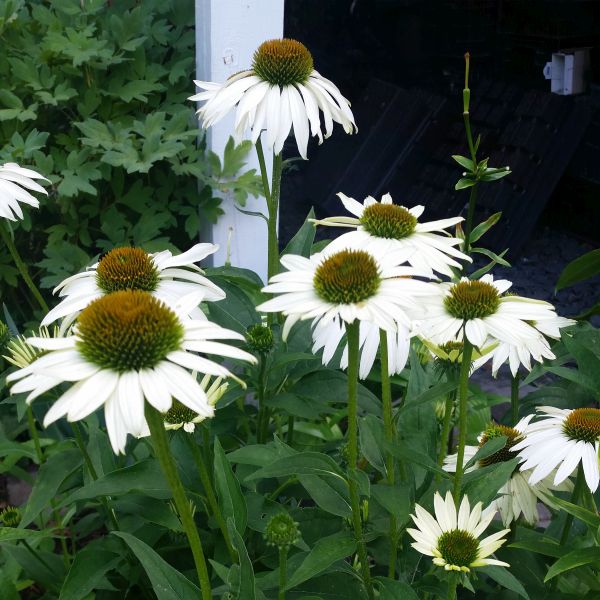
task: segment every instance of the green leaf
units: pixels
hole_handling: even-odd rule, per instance
[[[335,461],[330,457],[324,454],[316,452],[301,452],[291,456],[281,458],[266,466],[258,470],[246,478],[246,481],[276,477],[280,477],[292,475],[332,475],[344,480],[343,472]]]
[[[223,159],[223,167],[220,176],[226,178],[236,176],[239,171],[243,168],[246,163],[248,156],[254,145],[250,140],[245,140],[236,146],[232,136],[230,137],[224,150]]]
[[[347,486],[337,478],[323,477],[316,475],[308,475],[298,475],[298,479],[300,483],[318,506],[325,511],[340,517],[349,518],[352,513]]]
[[[122,560],[122,556],[116,556],[115,553],[102,548],[102,541],[91,543],[77,553],[61,589],[59,600],[84,600],[88,594],[98,587],[105,578],[106,573],[116,567]]]
[[[419,407],[426,403],[437,400],[445,400],[446,396],[458,388],[458,380],[448,381],[440,383],[424,391],[414,398],[403,407],[403,413]]]
[[[100,496],[120,496],[135,491],[159,499],[167,499],[171,497],[171,492],[167,485],[157,460],[147,459],[124,468],[113,471],[98,479],[90,482],[77,490],[62,502],[58,506],[65,506],[81,500],[95,499]]]
[[[558,558],[565,554],[565,549],[554,540],[550,538],[546,540],[541,540],[536,538],[536,539],[518,541],[513,543],[509,544],[509,548],[521,549],[551,557]]]
[[[30,496],[23,514],[20,527],[25,527],[30,523],[39,515],[42,510],[48,508],[51,500],[54,499],[61,485],[75,470],[79,468],[82,462],[81,453],[76,449],[68,449],[55,454],[51,455],[45,463],[40,467]]]
[[[256,587],[253,567],[243,540],[232,518],[227,518],[227,524],[228,530],[233,544],[238,554],[240,565],[239,590],[236,598],[239,600],[255,600],[256,596]]]
[[[508,480],[514,471],[518,463],[518,457],[508,461],[494,464],[478,469],[466,474],[464,478],[464,488],[463,493],[467,495],[471,503],[482,502],[485,507],[494,499],[498,491]]]
[[[570,552],[557,560],[549,569],[544,579],[544,583],[556,576],[572,569],[589,564],[600,565],[600,549],[597,545],[592,547],[579,548]]]
[[[492,251],[484,248],[478,247],[472,247],[470,251],[477,253],[482,254],[491,259],[496,263],[507,267],[511,266],[509,262],[504,259],[503,256],[507,249],[500,255],[498,255]]]
[[[461,178],[455,185],[455,189],[456,191],[470,187],[471,187],[477,184],[477,181],[464,177],[466,178]]]
[[[386,450],[390,452],[398,458],[415,464],[440,475],[445,478],[449,478],[450,474],[445,471],[432,459],[427,455],[421,452],[408,448],[403,442],[392,444],[386,444]]]
[[[487,219],[483,222],[474,227],[471,233],[470,242],[472,243],[478,240],[493,226],[499,221],[502,215],[502,212],[498,212],[493,214]]]
[[[380,443],[384,438],[383,425],[379,419],[373,415],[367,415],[359,420],[360,449],[363,455],[372,466],[378,470],[381,474],[385,475],[386,471],[385,461]]]
[[[476,463],[478,461],[486,458],[494,454],[506,446],[507,436],[499,436],[499,437],[488,440],[465,465],[465,470]]]
[[[503,587],[516,593],[526,600],[530,600],[526,591],[520,582],[510,573],[508,569],[494,565],[489,565],[478,570],[484,573]]]
[[[411,586],[407,583],[390,579],[386,577],[378,577],[373,580],[380,586],[380,591],[379,600],[419,600],[419,598]]]
[[[594,276],[600,272],[600,249],[595,249],[570,262],[563,270],[556,285],[556,291],[573,285]]]
[[[404,485],[396,485],[392,486],[387,484],[379,483],[371,486],[371,493],[373,498],[386,510],[395,517],[399,525],[406,522],[408,520],[412,506],[411,499],[411,492],[408,486]]]
[[[584,508],[550,494],[544,494],[545,502],[549,506],[557,509],[561,509],[572,515],[590,527],[594,532],[600,528],[600,517],[599,515]]]
[[[52,536],[52,530],[45,530],[41,531],[22,528],[0,527],[0,542],[5,542],[23,540],[29,540],[42,538]]]
[[[309,220],[315,218],[314,208],[313,210],[312,206],[303,224],[298,231],[283,250],[282,255],[289,254],[301,255],[309,258],[316,231],[315,225]]]
[[[480,181],[487,182],[498,180],[511,174],[511,170],[507,167],[503,168],[495,169],[494,168],[486,169],[483,174],[479,176]]]
[[[452,155],[452,158],[460,165],[469,171],[472,172],[474,171],[474,165],[472,160],[460,155]]]
[[[148,545],[131,534],[121,531],[114,531],[110,533],[123,539],[131,549],[142,565],[151,583],[158,600],[180,600],[184,598],[201,598],[200,590],[182,574],[171,566]]]
[[[323,572],[335,562],[343,559],[353,553],[356,547],[356,542],[352,534],[348,532],[342,532],[320,539],[311,550],[298,568],[289,579],[286,586],[287,590],[291,589]]]
[[[230,464],[217,437],[215,437],[214,444],[214,474],[216,491],[223,516],[226,519],[231,518],[240,534],[244,533],[247,523],[247,506],[239,483],[234,474]]]

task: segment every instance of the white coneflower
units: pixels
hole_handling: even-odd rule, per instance
[[[176,430],[182,428],[188,433],[194,433],[196,424],[206,420],[206,415],[197,413],[177,400],[175,400],[170,408],[164,416],[165,429],[170,430]],[[215,407],[218,401],[228,389],[229,383],[223,381],[223,377],[218,377],[211,383],[211,376],[206,374],[200,382],[200,386],[204,391],[209,405]]]
[[[192,293],[198,294],[200,300],[215,301],[225,298],[225,293],[203,275],[203,271],[194,264],[218,250],[218,246],[206,242],[195,245],[187,251],[175,256],[168,250],[153,254],[136,247],[119,247],[108,252],[101,260],[82,272],[66,279],[53,290],[64,299],[43,318],[42,325],[47,325],[61,318],[65,318],[61,330],[65,331],[80,311],[93,301],[107,294],[124,290],[139,290],[148,292],[168,305],[174,305],[181,298]],[[189,314],[194,318],[203,318],[202,310],[196,309]]]
[[[419,552],[428,556],[433,556],[433,563],[449,571],[470,572],[471,568],[491,565],[510,566],[506,563],[489,557],[507,540],[501,538],[508,533],[509,529],[502,530],[481,540],[478,539],[492,521],[495,510],[487,508],[482,514],[482,503],[477,503],[471,512],[467,495],[463,497],[458,514],[451,493],[447,492],[445,501],[437,491],[434,496],[435,518],[418,504],[415,504],[415,515],[410,515],[418,529],[407,528],[407,532],[416,541],[410,545]]]
[[[188,370],[221,377],[234,377],[225,367],[198,354],[210,354],[254,362],[254,357],[235,347],[214,340],[230,339],[242,341],[244,336],[209,322],[181,318],[176,312],[147,292],[128,290],[105,295],[89,304],[80,315],[73,335],[63,338],[29,338],[27,343],[48,352],[29,365],[8,376],[6,381],[13,383],[11,393],[27,392],[27,404],[64,381],[74,384],[56,400],[45,416],[45,427],[64,416],[70,421],[81,420],[103,405],[109,439],[116,454],[124,452],[127,433],[139,437],[146,434],[148,429],[144,413],[146,400],[160,412],[168,412],[174,398],[199,415],[210,418],[214,410],[201,386]]]
[[[453,341],[462,340],[464,335],[474,346],[478,347],[495,342],[505,342],[516,347],[534,345],[540,340],[542,334],[529,323],[556,317],[552,304],[528,298],[504,294],[513,284],[508,280],[494,280],[492,275],[488,274],[477,280],[462,279],[456,283],[441,283],[434,286],[435,295],[421,300],[428,316],[419,323],[419,334],[438,345]]]
[[[323,349],[322,363],[327,366],[332,360],[337,349],[345,334],[345,329],[341,320],[337,318],[329,323],[318,321],[313,328],[313,354]],[[380,330],[378,326],[363,320],[360,324],[359,343],[360,353],[359,374],[360,380],[368,377],[376,358],[380,343]],[[404,369],[409,355],[411,334],[409,328],[401,323],[397,323],[397,331],[388,333],[387,347],[388,353],[388,371],[390,375],[397,374]],[[348,347],[346,343],[340,359],[340,368],[346,369],[348,365]]]
[[[598,454],[600,435],[600,408],[561,409],[547,406],[536,408],[542,418],[529,425],[526,437],[511,449],[519,454],[521,470],[533,469],[529,478],[529,484],[535,484],[544,479],[556,469],[553,481],[556,486],[564,481],[582,463],[586,483],[593,493],[597,490],[600,480]]]
[[[38,183],[34,180],[38,180],[50,181],[34,170],[21,167],[15,163],[6,163],[0,166],[0,217],[13,221],[24,217],[20,203],[26,204],[38,208],[40,202],[30,193],[26,190],[30,190],[47,195],[47,191]]]
[[[266,128],[266,143],[276,154],[280,154],[284,143],[292,127],[300,155],[306,159],[309,135],[316,136],[322,143],[323,137],[319,111],[323,113],[325,137],[332,135],[334,121],[341,124],[347,133],[352,133],[356,128],[349,103],[334,84],[314,70],[312,56],[303,43],[290,39],[276,39],[263,42],[255,52],[251,69],[233,75],[223,84],[200,81],[194,83],[203,91],[188,99],[207,102],[198,111],[203,128],[209,128],[235,109],[235,124],[234,137],[239,144],[246,130],[250,129],[253,143],[257,141],[262,130]]]
[[[431,284],[409,278],[422,273],[413,268],[398,266],[398,258],[392,253],[381,257],[368,251],[351,249],[332,252],[327,249],[308,258],[289,254],[283,256],[280,263],[289,270],[273,277],[263,291],[278,295],[258,306],[257,310],[267,312],[282,312],[287,317],[283,330],[284,340],[293,324],[300,320],[313,318],[315,327],[320,323],[325,326],[338,318],[339,322],[352,323],[356,320],[369,322],[386,331],[397,332],[398,323],[406,327],[411,327],[411,319],[406,311],[419,309],[418,297],[429,294]],[[332,328],[328,334],[337,338],[338,333]],[[329,344],[326,338],[323,344]]]
[[[551,475],[533,485],[528,482],[528,473],[520,471],[518,466],[509,479],[498,491],[498,496],[490,505],[490,509],[497,509],[500,514],[504,526],[507,527],[522,514],[525,521],[531,525],[535,525],[539,520],[538,501],[545,502],[545,496],[551,495],[551,491],[567,491],[573,488],[569,480],[559,485],[553,485]],[[505,446],[490,456],[478,461],[465,471],[468,472],[497,463],[506,462],[514,459],[516,455],[512,451],[516,444],[523,440],[527,432],[527,427],[533,415],[529,415],[521,420],[513,427],[492,423],[486,429],[478,438],[479,446],[465,446],[464,457],[464,464],[468,463],[485,443],[492,439],[502,436],[506,437],[507,441]],[[444,469],[449,472],[455,472],[457,464],[457,453],[444,458]]]
[[[529,338],[526,344],[512,344],[505,341],[496,343],[496,347],[489,353],[474,361],[474,367],[478,368],[492,359],[492,372],[495,377],[499,369],[504,363],[508,362],[511,372],[515,377],[521,365],[530,371],[532,367],[531,360],[542,363],[546,359],[552,360],[556,358],[545,336],[560,340],[560,329],[574,325],[576,321],[558,316],[553,312],[551,317],[546,315],[536,320],[526,322],[541,334],[536,338]]]
[[[409,208],[393,203],[390,194],[385,194],[379,202],[370,196],[365,199],[363,204],[341,193],[337,193],[344,206],[354,217],[340,216],[330,217],[320,220],[313,220],[316,224],[336,227],[353,228],[357,231],[346,233],[332,242],[332,248],[345,246],[369,249],[381,255],[400,249],[407,251],[407,259],[410,264],[424,272],[434,271],[453,277],[452,267],[463,268],[458,260],[471,262],[470,258],[454,247],[462,243],[461,239],[450,235],[444,230],[464,220],[461,216],[428,222],[419,222],[419,218],[425,210],[421,205]]]

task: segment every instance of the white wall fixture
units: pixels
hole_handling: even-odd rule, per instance
[[[235,73],[250,67],[254,51],[265,40],[283,37],[284,0],[196,0],[196,79],[207,81],[222,82]],[[267,271],[267,227],[263,219],[246,215],[237,210],[232,194],[224,194],[222,207],[225,212],[214,226],[207,226],[201,233],[203,240],[218,243],[220,247],[213,260],[215,267],[225,263],[229,243],[232,265],[253,270],[265,280]],[[207,147],[222,158],[225,146],[233,130],[234,116],[234,112],[207,131]],[[249,198],[245,210],[267,213],[264,198]],[[246,168],[255,168],[259,171],[254,151],[251,152]],[[269,171],[271,167],[271,157],[266,155]],[[190,94],[197,93],[191,81]]]
[[[589,48],[580,48],[564,50],[552,54],[552,60],[545,65],[543,71],[544,77],[551,80],[551,92],[560,95],[571,95],[583,93],[586,88],[586,77],[589,66]]]

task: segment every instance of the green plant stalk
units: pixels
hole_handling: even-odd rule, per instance
[[[458,399],[459,397],[459,434],[457,454],[457,463],[454,481],[453,495],[456,506],[459,505],[461,485],[464,472],[464,454],[466,441],[467,427],[468,397],[468,385],[470,372],[473,347],[467,338],[465,333],[460,373],[459,378]]]
[[[171,454],[164,426],[164,422],[161,413],[147,403],[145,413],[150,431],[155,454],[159,461],[164,474],[172,493],[177,510],[189,542],[195,564],[203,600],[212,600],[212,593],[209,575],[200,538],[186,494],[177,471],[176,465]]]
[[[473,140],[470,122],[470,96],[469,81],[470,59],[470,55],[467,51],[465,55],[465,77],[463,93],[463,118],[469,150],[473,164],[473,172],[475,172],[477,165],[477,161],[475,148]],[[463,247],[463,251],[466,255],[470,253],[470,238],[473,226],[473,221],[476,203],[478,183],[471,187],[466,224],[465,225],[465,235]]]
[[[268,271],[269,278],[277,274],[279,267],[279,254],[277,228],[277,222],[280,197],[282,170],[282,154],[273,154],[273,166],[271,192],[271,198],[269,210],[269,227],[268,246],[269,250]]]
[[[347,431],[348,439],[348,481],[352,514],[352,520],[362,573],[363,582],[365,586],[370,600],[374,600],[374,592],[371,580],[366,547],[362,533],[359,491],[355,475],[357,469],[358,453],[357,418],[359,355],[359,321],[355,320],[351,323],[346,323],[348,346],[348,427]]]
[[[577,505],[584,485],[584,475],[582,463],[580,461],[578,468],[575,482],[570,502]],[[561,535],[559,543],[561,547],[567,543],[574,518],[572,514],[567,514]]]
[[[265,398],[266,386],[265,382],[266,364],[267,360],[265,354],[261,352],[259,356],[259,364],[258,387],[257,391],[259,407],[257,421],[257,442],[261,444],[265,442],[269,424],[268,414],[268,410],[265,404]]]
[[[285,590],[287,581],[287,560],[288,548],[279,548],[279,585],[278,600],[285,600]]]
[[[34,443],[38,463],[41,467],[45,460],[45,456],[40,444],[39,435],[35,424],[35,420],[31,406],[27,405],[26,411],[29,431],[31,437]],[[61,529],[60,542],[64,565],[68,568],[70,561],[70,556],[67,545],[64,529]],[[57,525],[60,523],[60,516],[53,498],[50,502],[53,518]]]
[[[445,402],[445,410],[440,439],[440,445],[437,463],[441,468],[448,451],[449,443],[449,439],[451,431],[452,414],[455,400],[455,392],[450,392],[447,396]],[[442,477],[438,474],[436,474],[436,481],[440,481]]]
[[[518,421],[519,413],[519,375],[518,371],[516,375],[511,375],[511,425],[514,427]]]
[[[287,439],[287,444],[291,446],[293,442],[294,431],[295,421],[295,417],[293,416],[289,416],[288,418]]]
[[[380,348],[381,370],[381,386],[384,432],[385,441],[391,445],[394,440],[394,435],[392,402],[391,385],[389,373],[388,356],[388,344],[387,331],[380,329]],[[390,514],[390,545],[388,575],[389,579],[394,579],[397,556],[398,535],[396,518]],[[395,481],[395,462],[392,453],[386,450],[385,458],[387,481],[388,485],[394,486]]]
[[[29,289],[39,305],[43,312],[48,312],[48,306],[45,301],[40,292],[34,283],[30,276],[26,265],[22,259],[15,245],[9,232],[3,222],[3,219],[0,219],[0,234],[10,253],[16,266]]]
[[[233,563],[238,563],[237,555],[234,551],[226,524],[218,504],[210,476],[202,454],[194,440],[192,435],[185,433],[185,437],[198,470],[202,484],[205,490],[209,506],[223,536],[228,552]]]
[[[454,573],[451,573],[448,583],[448,593],[447,600],[455,600],[457,596],[457,589],[459,578],[458,574]]]
[[[84,459],[85,464],[90,476],[94,481],[98,479],[97,472],[86,448],[80,428],[77,422],[71,422],[70,424],[75,437],[76,443]],[[110,504],[111,498],[108,496],[100,496],[99,499],[111,523],[113,530],[119,531],[120,527],[114,510]]]

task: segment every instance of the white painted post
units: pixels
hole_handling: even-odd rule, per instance
[[[254,51],[265,40],[283,37],[284,0],[196,0],[196,51],[197,79],[207,81],[222,82],[235,73],[250,67]],[[232,265],[253,270],[266,280],[267,268],[267,229],[265,220],[243,214],[235,208],[235,202],[231,194],[224,194],[221,206],[226,213],[219,218],[217,224],[202,231],[202,240],[219,244],[220,248],[213,260],[214,266],[223,265],[226,259],[228,242],[231,234],[230,252]],[[233,113],[208,130],[207,147],[222,158],[225,146],[233,130],[234,117]],[[251,211],[258,211],[266,214],[265,198],[250,198],[245,209]],[[253,150],[246,168],[256,168],[259,173],[258,161]],[[266,156],[269,172],[272,161],[270,156]]]

